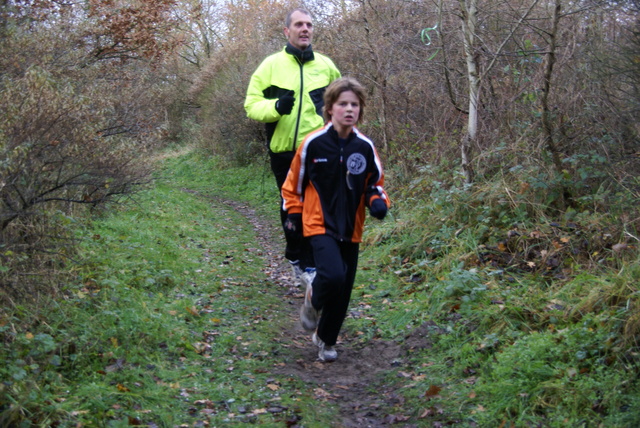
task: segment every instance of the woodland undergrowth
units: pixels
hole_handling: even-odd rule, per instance
[[[633,218],[621,193],[605,210],[595,203],[562,211],[549,208],[536,192],[532,176],[500,176],[469,186],[451,172],[425,166],[418,178],[405,182],[391,163],[387,169],[387,189],[394,205],[384,222],[368,221],[360,265],[362,283],[356,288],[371,315],[354,319],[345,327],[349,335],[402,342],[421,338],[420,344],[408,345],[407,363],[401,371],[390,370],[386,381],[401,392],[408,420],[418,426],[585,426],[627,427],[640,425],[640,303],[637,229],[620,218]],[[332,409],[319,409],[295,379],[274,379],[264,359],[275,345],[266,343],[278,325],[277,302],[263,291],[265,280],[253,265],[235,262],[253,251],[250,234],[227,212],[209,211],[210,207],[179,189],[207,191],[253,205],[261,214],[274,216],[277,199],[265,159],[240,169],[193,152],[164,160],[162,172],[153,188],[140,194],[134,203],[88,223],[73,220],[78,243],[71,262],[63,268],[69,281],[50,299],[42,297],[36,302],[7,300],[0,316],[0,357],[7,363],[1,368],[0,419],[7,426],[123,426],[132,425],[173,426],[203,420],[282,424],[283,420],[262,410],[280,406],[329,420]],[[249,288],[263,311],[243,302],[247,297],[229,290]],[[218,386],[215,399],[203,392],[214,379]],[[245,243],[242,248],[225,246],[231,235]],[[206,223],[222,217],[229,220],[209,229]],[[209,333],[195,340],[191,334],[200,329]]]
[[[395,202],[391,220],[368,228],[366,254],[379,270],[395,277],[393,295],[407,314],[397,310],[380,312],[379,326],[397,320],[396,328],[422,329],[433,342],[427,351],[415,350],[414,365],[422,368],[416,378],[430,378],[429,387],[415,390],[415,400],[428,399],[434,403],[426,413],[435,417],[453,400],[461,401],[459,419],[486,426],[636,426],[640,420],[638,405],[640,349],[640,306],[637,219],[633,193],[622,192],[611,195],[586,194],[572,207],[562,210],[554,207],[553,188],[540,189],[539,177],[520,170],[513,174],[501,174],[470,186],[464,184],[462,178],[438,168],[424,167],[420,176],[394,187],[394,166],[390,166],[389,182]]]

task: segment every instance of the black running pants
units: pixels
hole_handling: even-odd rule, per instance
[[[286,243],[285,254],[285,258],[292,261],[300,260],[302,269],[313,266],[313,261],[310,250],[308,240],[302,238],[298,240],[293,240],[285,235]],[[269,151],[271,167],[273,173],[275,177],[279,193],[285,181],[292,161],[295,154],[293,151],[278,153]],[[288,214],[283,208],[283,201],[281,196],[280,201],[280,216],[284,232],[284,223]]]
[[[326,235],[320,235],[309,238],[316,266],[316,274],[313,284],[312,303],[315,309],[322,311],[318,326],[317,333],[321,340],[328,346],[332,346],[336,343],[341,327],[346,316],[355,279],[359,253],[359,244],[348,242],[339,242],[335,239]]]

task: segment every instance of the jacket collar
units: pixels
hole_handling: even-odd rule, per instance
[[[314,55],[313,50],[311,44],[303,51],[295,47],[289,43],[286,44],[285,50],[287,53],[297,58],[301,63],[305,63],[305,62],[314,60]]]
[[[337,132],[335,128],[332,124],[333,123],[329,122],[326,127],[327,127],[327,132],[331,137],[337,141],[338,141],[339,137]],[[346,140],[347,143],[354,139],[356,136],[356,128],[354,127],[352,131],[349,135]]]

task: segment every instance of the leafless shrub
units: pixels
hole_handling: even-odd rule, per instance
[[[0,108],[3,112],[0,122],[0,270],[3,293],[34,295],[56,282],[56,266],[64,262],[70,229],[62,226],[65,216],[78,212],[76,207],[97,208],[131,195],[150,179],[151,169],[145,155],[158,147],[165,133],[167,94],[172,90],[152,51],[168,45],[146,38],[111,40],[119,49],[97,49],[111,37],[100,28],[99,42],[93,37],[95,20],[78,20],[80,10],[72,12],[70,4],[59,8],[51,2],[4,4],[0,34],[0,93]]]

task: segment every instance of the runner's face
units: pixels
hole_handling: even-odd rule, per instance
[[[360,102],[356,94],[352,91],[346,91],[341,93],[335,103],[331,107],[329,111],[333,125],[341,136],[349,135],[348,134],[358,121],[360,110]]]
[[[311,43],[313,32],[313,27],[310,16],[296,10],[291,16],[291,23],[289,27],[284,27],[284,33],[291,45],[301,50],[306,49]]]

